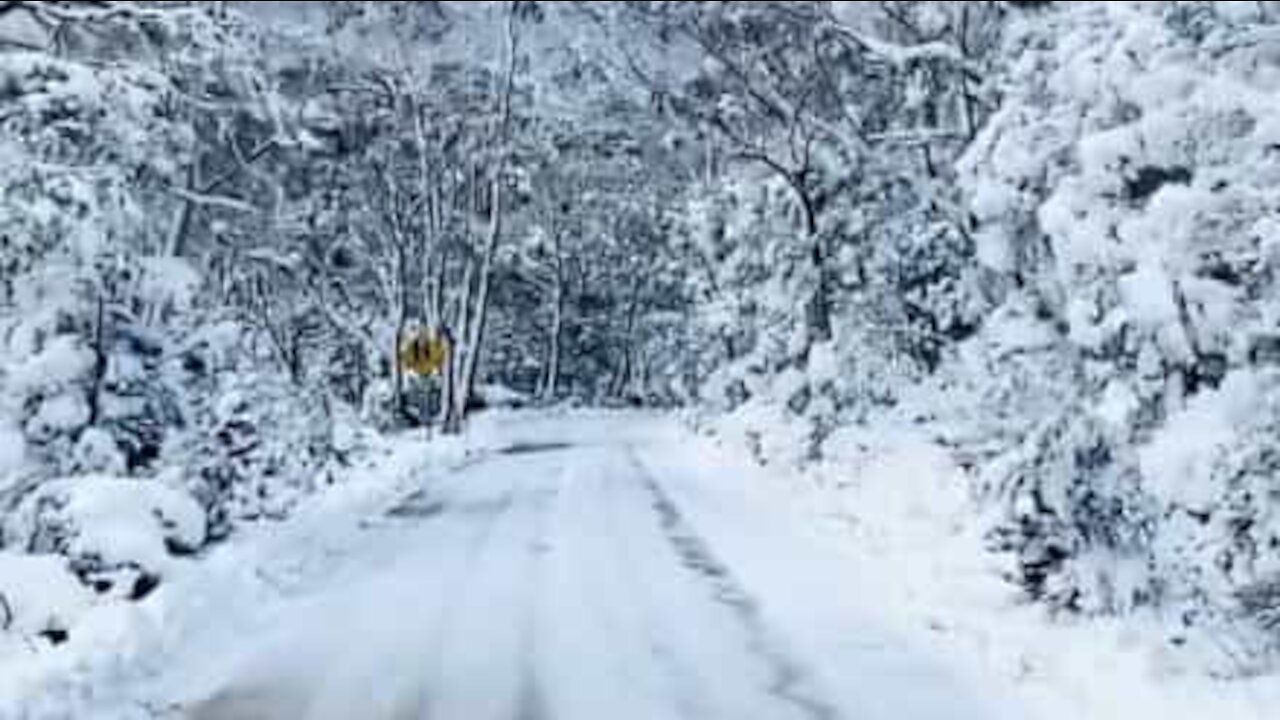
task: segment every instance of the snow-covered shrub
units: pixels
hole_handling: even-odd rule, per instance
[[[105,430],[92,426],[82,432],[74,449],[71,462],[74,470],[81,473],[99,473],[121,475],[125,472],[125,457],[120,451],[117,441]]]
[[[1228,375],[1220,388],[1199,394],[1155,433],[1151,442],[1139,449],[1139,462],[1148,488],[1163,504],[1164,516],[1151,554],[1171,592],[1181,599],[1216,608],[1239,609],[1255,614],[1275,631],[1276,596],[1269,607],[1261,590],[1280,580],[1280,504],[1276,496],[1276,479],[1280,464],[1274,441],[1280,429],[1280,374],[1273,370],[1240,369]]]
[[[130,471],[144,471],[152,467],[160,456],[168,435],[179,430],[185,422],[181,398],[182,390],[171,368],[178,359],[171,356],[172,341],[161,333],[135,328],[122,327],[115,332],[111,355],[102,379],[99,423],[114,439]]]
[[[155,190],[167,180],[188,132],[165,107],[166,80],[137,62],[99,63],[32,50],[0,52],[0,178],[0,342],[0,392],[6,397],[0,411],[21,426],[36,475],[54,476],[86,469],[118,470],[101,430],[109,434],[130,470],[154,458],[165,429],[176,420],[161,399],[168,390],[157,379],[156,359],[162,355],[175,310],[187,309],[194,273],[181,262],[153,258],[169,198]]]
[[[1062,4],[1010,28],[1005,101],[960,163],[974,218],[977,258],[1002,278],[1003,304],[961,355],[983,405],[971,414],[974,442],[987,442],[999,459],[984,471],[984,486],[1006,503],[1006,520],[994,535],[998,547],[1016,554],[1018,579],[1029,592],[1071,610],[1118,611],[1152,601],[1235,612],[1246,595],[1255,611],[1265,593],[1247,592],[1273,580],[1280,549],[1270,518],[1279,509],[1271,483],[1273,430],[1280,418],[1274,400],[1275,324],[1280,315],[1274,211],[1280,204],[1280,157],[1274,101],[1280,82],[1269,61],[1280,49],[1262,14],[1217,8],[1214,3]],[[1010,332],[1037,339],[1025,365],[992,340]]]
[[[1018,579],[1033,598],[1047,601],[1056,607],[1083,612],[1120,612],[1151,602],[1157,589],[1147,558],[1155,518],[1149,497],[1142,490],[1130,448],[1111,437],[1096,419],[1078,417],[1078,408],[1069,408],[1060,416],[1040,426],[1021,445],[1016,460],[1001,467],[1008,485],[1000,489],[1006,506],[1006,522],[992,534],[996,550],[1017,553]]]
[[[56,555],[32,555],[0,551],[0,649],[6,634],[28,639],[42,637],[54,643],[64,640],[79,615],[91,605],[92,595],[68,569],[66,559]]]
[[[20,429],[6,423],[4,413],[0,410],[0,495],[4,491],[14,477],[26,467],[26,445],[25,438]]]
[[[333,407],[320,396],[306,392],[284,378],[268,374],[230,375],[208,404],[199,411],[187,433],[170,450],[171,456],[185,468],[188,485],[208,513],[211,533],[215,538],[225,535],[237,520],[280,519],[303,497],[327,481],[327,464],[340,459],[342,450],[335,446]]]
[[[360,415],[363,420],[373,426],[383,430],[389,430],[398,426],[399,420],[396,416],[394,384],[390,379],[372,381],[364,394]]]
[[[87,397],[88,379],[93,367],[93,356],[75,335],[61,334],[38,346],[32,347],[24,361],[12,365],[4,387],[17,414],[25,442],[30,444],[31,453],[53,467],[71,457],[75,439],[88,424],[90,413]],[[10,350],[20,349],[15,342]],[[21,335],[10,335],[14,339]]]
[[[150,479],[121,478],[102,475],[83,475],[44,482],[24,498],[6,525],[6,544],[37,555],[55,554],[69,558],[71,570],[98,591],[136,598],[146,594],[170,568],[171,556],[193,553],[205,544],[207,533],[204,509],[184,490]]]

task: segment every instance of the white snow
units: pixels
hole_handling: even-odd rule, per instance
[[[1265,718],[1280,699],[1280,685],[1268,677],[1228,682],[1211,679],[1200,667],[1216,650],[1193,638],[1172,646],[1162,624],[1138,615],[1121,621],[1055,622],[1034,606],[1020,605],[1000,578],[1000,558],[984,551],[983,519],[950,455],[907,423],[845,428],[832,437],[827,462],[800,472],[752,464],[737,441],[715,444],[668,417],[629,413],[545,411],[482,414],[466,439],[426,439],[418,432],[382,446],[368,465],[299,507],[294,519],[234,538],[199,563],[183,564],[153,595],[137,605],[82,608],[68,644],[0,662],[0,716],[147,719],[155,709],[186,707],[190,718],[390,718],[423,716],[600,718],[810,717],[828,710],[849,718],[998,718],[1010,720]]]
[[[285,718],[955,720],[1263,719],[1280,713],[1280,286],[1280,3],[828,3],[811,13],[749,3],[585,4],[202,3],[101,8],[1,3],[0,68],[0,720]],[[397,321],[485,331],[478,410],[460,438],[404,431],[400,404],[433,404],[436,387],[393,374]],[[561,394],[571,405],[624,391],[630,400],[698,402],[696,414],[541,409],[519,390],[544,376],[547,352],[563,354]],[[475,255],[479,214],[489,216],[495,263]],[[828,303],[832,340],[817,342],[813,300]],[[361,115],[374,122],[371,143],[342,141]],[[515,197],[479,191],[512,174]],[[487,301],[493,279],[491,323],[467,322]]]
[[[235,537],[198,562],[167,562],[165,582],[142,603],[102,603],[78,615],[67,642],[55,648],[33,647],[24,642],[0,652],[0,717],[60,718],[77,717],[154,717],[139,703],[147,698],[138,688],[141,681],[185,657],[192,672],[207,664],[209,653],[251,644],[281,619],[290,594],[320,579],[343,585],[337,561],[347,554],[346,569],[384,554],[376,548],[359,555],[356,541],[365,536],[361,523],[403,494],[406,475],[421,471],[428,456],[442,462],[461,463],[468,447],[451,439],[436,439],[428,450],[420,437],[405,437],[393,446],[382,444],[352,470],[347,482],[329,487],[301,505],[290,523],[264,525],[258,532]],[[125,533],[122,541],[139,542],[143,551],[155,554],[162,537],[155,516],[141,517],[134,506],[119,509],[142,527]],[[96,512],[112,520],[110,491],[120,491],[128,480],[99,477],[101,483],[80,506],[102,503]],[[196,532],[195,517],[176,514],[172,531]],[[94,687],[101,697],[76,696],[76,688]],[[486,438],[490,432],[482,421],[474,425],[476,438]],[[110,530],[118,524],[112,521],[100,534],[111,544]],[[165,489],[159,485],[154,492],[158,505],[164,501]],[[189,692],[188,678],[171,692]],[[332,618],[322,618],[322,626],[333,626]],[[182,505],[174,502],[166,508],[172,512]]]
[[[99,718],[138,718],[177,702],[199,718],[289,717],[293,718],[420,717],[510,718],[519,715],[565,718],[760,717],[805,718],[834,707],[859,718],[1004,717],[957,681],[950,670],[867,620],[857,599],[859,582],[795,525],[780,491],[745,461],[716,453],[671,421],[647,415],[591,413],[520,413],[478,421],[464,445],[402,443],[367,471],[369,483],[348,482],[303,505],[294,519],[256,537],[232,542],[199,564],[186,567],[139,605],[101,609],[77,627],[66,647],[40,655],[37,665],[61,679],[71,656],[81,670],[68,687],[26,667],[1,695],[36,718],[90,715]],[[456,468],[446,476],[430,470],[440,462]]]
[[[89,408],[83,398],[73,394],[67,393],[57,395],[41,402],[36,414],[28,421],[28,426],[35,428],[33,434],[38,435],[51,431],[67,430],[82,426],[89,418]]]
[[[166,543],[193,550],[203,545],[206,529],[206,514],[196,501],[183,491],[144,479],[129,479],[98,475],[85,475],[45,482],[26,498],[16,514],[15,523],[17,537],[30,537],[40,524],[52,521],[71,530],[68,551],[72,556],[96,558],[107,564],[137,563],[147,569],[161,572],[172,565]]]
[[[182,259],[169,257],[143,257],[140,261],[142,275],[139,282],[139,293],[160,303],[169,302],[180,305],[188,303],[200,286],[201,276],[191,264]]]
[[[987,344],[992,355],[998,357],[1039,350],[1050,346],[1056,341],[1048,324],[1038,320],[1025,308],[1006,307],[1000,309],[989,319],[987,331],[983,340]]]
[[[1127,381],[1117,378],[1108,382],[1098,403],[1096,410],[1099,417],[1113,428],[1118,430],[1124,428],[1129,420],[1139,407],[1139,399]]]
[[[1039,720],[1131,720],[1135,717],[1196,720],[1208,717],[1256,720],[1273,717],[1280,694],[1280,680],[1267,676],[1228,680],[1214,675],[1233,661],[1230,639],[1171,633],[1169,621],[1140,611],[1122,618],[1053,618],[1038,605],[1021,603],[999,574],[1005,569],[1001,558],[986,551],[984,511],[962,490],[970,485],[962,471],[915,429],[887,421],[873,429],[850,428],[833,441],[847,452],[786,482],[789,487],[806,489],[793,500],[827,522],[807,524],[845,557],[846,576],[856,579],[859,599],[886,629],[892,629],[954,670],[978,696],[998,699],[1018,717]]]
[[[74,450],[76,468],[82,471],[112,474],[124,474],[126,463],[110,433],[100,428],[90,427],[82,432]]]
[[[839,360],[834,342],[819,342],[811,345],[808,366],[808,377],[810,382],[816,386],[826,382],[835,382],[839,376]]]
[[[26,457],[25,439],[19,429],[0,422],[0,489],[6,485],[5,479],[9,474],[18,472],[24,465]]]
[[[1011,242],[1005,233],[995,226],[981,229],[975,235],[976,251],[976,259],[984,266],[999,271],[1012,271],[1015,267]]]
[[[1139,459],[1146,483],[1157,495],[1171,503],[1202,511],[1210,509],[1222,490],[1206,479],[1213,477],[1214,465],[1240,436],[1239,429],[1257,388],[1250,373],[1233,373],[1220,389],[1203,393],[1191,399],[1185,408],[1171,417],[1150,442],[1139,449]]]
[[[32,642],[38,633],[47,630],[67,630],[76,620],[91,604],[92,594],[69,570],[65,558],[54,555],[31,555],[8,551],[0,551],[0,657],[4,653],[6,640],[11,639]]]
[[[1153,262],[1145,261],[1140,263],[1136,270],[1122,277],[1119,282],[1121,294],[1125,304],[1135,319],[1150,327],[1159,327],[1177,320],[1177,308],[1174,302],[1171,282],[1167,273]]]
[[[58,335],[53,338],[38,352],[33,353],[24,359],[25,361],[9,368],[8,386],[15,392],[23,392],[42,387],[71,381],[83,377],[93,365],[93,356],[80,342],[76,335]]]
[[[477,388],[477,394],[489,407],[517,407],[529,401],[529,397],[525,394],[499,383],[484,383]]]

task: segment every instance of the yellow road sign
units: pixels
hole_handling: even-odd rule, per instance
[[[403,340],[399,348],[398,361],[402,370],[423,375],[435,374],[443,367],[449,351],[449,344],[446,338],[425,330]]]

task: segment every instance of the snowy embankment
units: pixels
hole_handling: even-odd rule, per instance
[[[287,521],[244,525],[237,534],[199,555],[176,557],[164,553],[166,535],[181,531],[182,524],[155,522],[164,515],[114,513],[115,523],[91,523],[99,532],[102,547],[116,548],[135,561],[141,548],[164,567],[165,581],[139,603],[113,594],[96,594],[69,571],[66,558],[58,554],[34,555],[0,552],[0,581],[8,607],[0,607],[0,618],[8,628],[0,636],[0,717],[94,717],[104,705],[134,706],[140,717],[152,712],[145,701],[110,697],[113,688],[155,674],[178,655],[189,651],[192,638],[204,638],[203,651],[212,652],[218,642],[237,642],[257,631],[294,593],[305,592],[308,584],[341,572],[360,539],[360,523],[403,495],[406,484],[447,472],[485,444],[484,424],[470,438],[425,438],[420,432],[378,439],[342,479],[302,502]],[[108,513],[110,502],[87,507],[88,512]],[[57,644],[47,641],[51,627],[60,634]]]
[[[828,440],[825,460],[800,470],[772,461],[760,479],[791,489],[796,512],[811,519],[812,536],[842,555],[858,599],[889,631],[938,656],[942,664],[960,673],[982,696],[1003,698],[1033,720],[1131,720],[1135,717],[1198,720],[1208,716],[1246,720],[1270,718],[1280,703],[1280,678],[1270,675],[1239,677],[1240,659],[1231,638],[1207,630],[1177,631],[1178,619],[1141,612],[1118,618],[1054,615],[1044,605],[1021,600],[1011,577],[1012,556],[992,553],[987,535],[1001,510],[970,496],[974,478],[918,423],[884,418],[874,427],[847,427]],[[719,454],[729,463],[746,442],[759,446],[760,417],[726,417],[709,423]],[[786,427],[775,427],[774,437],[787,437]]]

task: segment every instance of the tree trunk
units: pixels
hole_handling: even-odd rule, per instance
[[[398,245],[396,249],[397,265],[396,275],[397,289],[396,328],[391,355],[393,366],[393,415],[397,424],[407,417],[404,387],[405,380],[399,357],[400,348],[403,342],[408,320],[407,285],[405,249]]]
[[[642,285],[642,281],[638,275],[633,282],[627,306],[625,332],[622,345],[623,349],[621,367],[616,377],[615,385],[610,394],[614,397],[623,397],[632,379],[634,362],[634,340],[635,324],[639,306],[639,296]]]
[[[804,310],[807,333],[805,349],[799,359],[801,363],[807,362],[808,349],[813,343],[828,341],[832,336],[830,299],[832,282],[827,264],[827,250],[825,240],[820,230],[819,208],[805,181],[807,170],[794,171],[771,159],[766,154],[755,158],[775,172],[789,185],[800,205],[804,224],[804,240],[809,246],[810,258],[815,276],[813,291],[806,300]]]
[[[108,368],[107,335],[105,327],[105,301],[100,292],[97,298],[96,309],[96,316],[93,341],[94,363],[91,385],[88,394],[88,401],[89,411],[88,426],[94,426],[98,424],[101,418],[101,397]]]
[[[447,401],[443,404],[441,417],[442,431],[446,433],[455,433],[461,430],[462,420],[468,398],[464,397],[463,380],[465,376],[466,358],[470,351],[467,344],[471,335],[471,327],[474,321],[473,314],[475,275],[475,261],[467,258],[462,285],[462,294],[458,301],[456,314],[457,320],[456,335],[450,345],[450,350],[447,362]]]
[[[398,323],[389,354],[392,360],[393,384],[392,414],[398,423],[403,400],[403,371],[399,357],[399,350],[403,341],[403,327]]]
[[[500,173],[492,182],[492,195],[490,224],[483,252],[481,256],[477,287],[472,309],[473,315],[468,327],[469,335],[464,344],[466,349],[462,357],[461,374],[455,396],[458,405],[457,414],[465,417],[466,410],[474,391],[482,345],[488,317],[488,299],[492,277],[492,266],[502,229],[502,178]]]
[[[492,267],[502,230],[503,208],[503,187],[508,159],[506,153],[511,133],[511,105],[514,92],[517,67],[517,40],[515,4],[508,6],[507,26],[508,40],[508,63],[503,91],[499,99],[499,125],[495,139],[500,146],[497,165],[490,181],[489,225],[480,258],[474,297],[471,297],[471,272],[465,285],[467,293],[459,314],[466,319],[465,327],[461,328],[456,342],[453,346],[458,354],[451,407],[443,431],[453,433],[459,432],[474,390],[487,321],[488,299],[492,277]],[[478,182],[475,192],[479,192]]]
[[[458,393],[456,368],[458,364],[456,347],[452,343],[441,375],[443,384],[439,423],[441,427],[441,431],[446,434],[456,434],[462,430],[462,416],[458,411],[458,405],[455,400]]]
[[[553,401],[557,395],[561,353],[561,338],[563,325],[564,303],[564,291],[563,262],[561,256],[561,240],[557,232],[554,244],[555,259],[552,315],[545,377],[540,395],[544,401]]]
[[[561,303],[558,299],[553,309],[552,327],[550,333],[546,374],[541,395],[542,399],[549,402],[554,401],[558,394],[558,382],[560,373],[561,339],[563,320],[563,312]]]
[[[806,317],[809,338],[806,347],[816,342],[825,342],[831,340],[833,336],[831,321],[830,294],[830,287],[831,283],[829,269],[822,263],[815,267],[816,277],[814,290],[808,301],[808,305],[806,309]]]
[[[369,373],[365,351],[365,347],[358,343],[354,343],[350,349],[354,354],[355,375],[354,398],[354,407],[359,408],[363,407],[369,382]]]
[[[814,290],[809,300],[806,314],[809,338],[805,349],[814,342],[823,342],[832,339],[830,300],[831,279],[827,263],[827,250],[824,238],[820,231],[816,209],[813,200],[804,190],[798,181],[792,184],[801,201],[805,219],[806,239],[810,246],[811,259],[816,277]]]
[[[181,198],[166,242],[165,255],[169,257],[178,257],[182,255],[185,249],[185,240],[189,232],[193,211],[194,204],[190,199]],[[187,188],[189,192],[197,191],[195,162],[194,160],[187,173]]]
[[[441,390],[440,404],[437,410],[436,423],[441,426],[442,432],[449,433],[454,431],[449,429],[455,425],[460,425],[453,417],[454,405],[453,401],[455,372],[454,367],[456,360],[456,350],[451,344],[447,355],[440,370]]]

